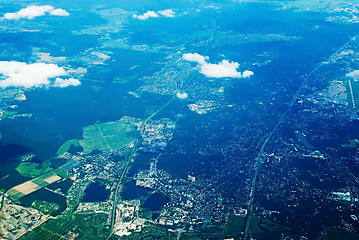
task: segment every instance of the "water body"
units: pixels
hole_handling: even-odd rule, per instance
[[[161,210],[164,205],[169,202],[169,199],[165,197],[164,196],[157,193],[155,193],[146,199],[143,205],[143,207],[148,209],[152,211],[157,211]]]
[[[8,189],[14,186],[26,181],[30,179],[30,178],[22,176],[15,170],[17,166],[21,161],[21,156],[26,154],[31,153],[32,149],[16,144],[10,144],[0,143],[0,166],[1,164],[0,173],[0,189]]]
[[[159,155],[155,153],[142,153],[142,152],[134,157],[135,161],[135,164],[150,164],[151,160],[152,159],[157,157]]]
[[[134,181],[130,181],[125,184],[125,189],[122,194],[123,199],[127,200],[131,200],[136,199],[141,197],[145,197],[149,195],[150,191],[145,188],[136,186],[136,182]]]
[[[89,185],[89,186],[85,191],[85,195],[83,199],[84,202],[99,202],[106,201],[108,198],[109,193],[105,186],[104,186],[97,182],[94,182]]]
[[[54,169],[59,167],[66,163],[67,159],[63,158],[55,158],[50,160],[51,164],[51,167],[54,168]]]
[[[61,189],[61,191],[65,194],[66,194],[72,185],[73,183],[73,181],[68,178],[62,181],[53,183],[47,186],[47,188],[49,188],[53,190]]]
[[[136,174],[141,170],[149,170],[149,165],[141,164],[134,164],[130,170],[128,176],[132,177],[136,175],[134,174]]]
[[[152,213],[152,218],[151,216],[152,220],[156,220],[159,216],[161,214],[157,213]]]

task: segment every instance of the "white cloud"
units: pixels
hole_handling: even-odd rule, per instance
[[[141,15],[134,14],[133,17],[134,18],[136,18],[140,20],[146,20],[150,18],[156,18],[161,16],[168,17],[173,17],[175,16],[175,12],[171,9],[165,9],[167,10],[163,10],[156,12],[152,11],[148,11],[145,13]]]
[[[26,88],[46,86],[63,87],[73,85],[75,86],[81,84],[78,80],[70,78],[66,79],[57,78],[53,84],[53,79],[60,76],[69,76],[69,73],[65,69],[54,64],[37,63],[29,64],[23,62],[9,61],[0,61],[0,87],[4,88],[9,87],[22,87]]]
[[[69,16],[69,14],[66,10],[59,8],[58,9],[54,9],[50,14],[56,16]]]
[[[247,78],[255,74],[251,71],[247,70],[242,73],[243,78]]]
[[[201,66],[200,71],[200,72],[208,77],[221,78],[226,77],[237,78],[241,78],[242,76],[241,72],[237,72],[237,68],[239,67],[239,64],[235,62],[230,62],[227,60],[223,60],[217,64],[213,64],[207,63]]]
[[[53,86],[56,87],[65,88],[63,87],[73,86],[77,86],[81,84],[81,83],[78,79],[70,78],[68,79],[56,78],[55,82]]]
[[[209,5],[204,7],[208,9],[213,9],[217,10],[221,8],[220,7],[213,5]]]
[[[165,17],[175,17],[175,12],[171,9],[165,9],[167,10],[158,11],[159,14]]]
[[[184,99],[188,98],[188,94],[187,93],[178,91],[177,93],[176,91],[176,97],[180,99]]]
[[[359,70],[354,70],[356,71],[353,71],[349,73],[346,74],[346,76],[351,78],[355,81],[358,81],[359,79]]]
[[[197,53],[191,54],[193,53],[186,53],[188,54],[183,54],[182,58],[187,61],[196,62],[201,65],[202,65],[206,64],[206,60],[209,60],[209,57],[207,56],[203,56]]]
[[[232,78],[247,78],[255,74],[251,71],[247,70],[242,73],[237,71],[239,64],[236,62],[230,62],[227,60],[223,60],[217,64],[212,64],[207,62],[208,59],[209,61],[209,56],[203,56],[197,53],[191,54],[193,53],[189,53],[187,54],[183,54],[182,58],[187,61],[196,62],[197,62],[201,73],[208,77],[219,78],[229,77]]]
[[[135,14],[134,13],[133,18],[141,19],[139,20],[145,20],[152,17],[159,17],[159,15],[153,11],[149,11],[141,15],[137,15]]]
[[[42,16],[46,14],[47,13],[51,15],[62,16],[69,16],[68,12],[60,8],[56,9],[53,7],[49,5],[36,6],[34,5],[35,6],[30,6],[26,8],[20,10],[20,11],[12,13],[5,13],[3,17],[3,19],[10,19],[8,20],[15,19],[19,19],[23,18],[32,19],[36,17]]]

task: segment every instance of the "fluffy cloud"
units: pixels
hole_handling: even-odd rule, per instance
[[[255,74],[251,71],[247,70],[246,70],[242,73],[242,77],[245,78],[247,78]]]
[[[187,61],[196,62],[201,65],[205,65],[206,64],[206,60],[209,60],[209,57],[207,56],[203,56],[197,53],[191,54],[193,53],[186,53],[188,54],[183,54],[182,58]]]
[[[359,79],[359,70],[354,70],[356,71],[353,71],[349,73],[346,74],[346,76],[351,78],[356,81],[358,81]]]
[[[141,19],[139,20],[145,20],[152,17],[154,18],[155,17],[159,17],[159,15],[153,11],[149,11],[141,15],[137,15],[135,14],[134,13],[133,18]]]
[[[239,64],[236,62],[230,62],[227,60],[223,60],[217,64],[212,64],[207,62],[208,59],[209,61],[209,56],[203,56],[197,53],[191,54],[193,53],[189,53],[187,54],[183,54],[182,58],[187,61],[196,62],[197,62],[201,73],[208,77],[219,78],[229,77],[232,78],[247,78],[255,74],[251,71],[247,70],[242,73],[237,71]]]
[[[175,17],[175,12],[171,9],[168,9],[160,11],[158,13],[163,16],[166,17]]]
[[[239,66],[239,64],[235,62],[230,62],[227,60],[223,60],[217,64],[213,64],[207,63],[201,66],[200,71],[200,72],[208,77],[220,78],[227,77],[238,78],[242,77],[242,73],[236,71]]]
[[[68,79],[56,78],[55,82],[53,86],[56,87],[65,88],[63,87],[73,86],[77,86],[81,84],[81,83],[78,79],[70,78]]]
[[[42,6],[30,6],[19,11],[14,13],[8,13],[4,14],[3,19],[20,19],[22,18],[33,19],[33,18],[45,15],[47,13],[51,15],[62,16],[69,16],[68,12],[60,8],[56,9],[53,7],[49,5],[44,5]]]
[[[175,16],[175,12],[171,9],[165,9],[167,10],[163,10],[156,12],[152,11],[148,11],[145,13],[141,15],[134,14],[133,17],[134,18],[136,18],[140,20],[146,20],[150,18],[156,18],[161,16],[168,17],[173,17]]]
[[[178,91],[177,93],[176,91],[176,97],[180,99],[184,99],[188,98],[188,94],[187,93]]]
[[[58,9],[54,9],[50,14],[56,16],[69,16],[69,14],[66,10],[59,8]]]
[[[76,79],[68,78],[70,79],[63,79],[58,77],[63,76],[68,76],[69,74],[65,69],[54,64],[37,63],[29,64],[23,62],[9,61],[0,61],[0,87],[4,88],[9,87],[22,87],[26,88],[46,86],[62,87],[66,87],[71,85],[76,86],[81,83]],[[55,82],[53,82],[53,78],[56,78]]]

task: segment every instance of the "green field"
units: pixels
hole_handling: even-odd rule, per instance
[[[286,240],[287,239],[295,239],[294,234],[290,229],[286,227],[272,222],[266,219],[253,215],[251,219],[249,230],[249,235],[253,235],[255,239],[271,240],[272,239],[281,239],[281,236],[287,236]],[[232,216],[231,219],[230,224],[224,229],[223,234],[227,236],[235,236],[242,235],[244,230],[245,218],[238,216]]]
[[[181,234],[181,239],[194,240],[220,239],[231,238],[240,239],[243,235],[245,221],[245,217],[235,216],[231,216],[230,223],[228,226],[220,226],[211,224],[200,226],[194,226],[193,231],[186,231]],[[293,233],[291,232],[289,228],[276,224],[266,219],[260,218],[256,216],[253,216],[251,225],[249,231],[250,237],[253,237],[258,240],[276,240],[280,239],[287,240],[292,240],[297,239]],[[120,239],[133,240],[147,239],[150,240],[158,239],[162,240],[173,239],[177,239],[177,232],[172,232],[168,231],[169,227],[161,225],[157,225],[150,223],[146,223],[147,226],[142,229],[141,233],[135,233]]]
[[[44,239],[57,239],[61,238],[69,232],[78,234],[78,239],[105,239],[109,232],[109,228],[105,225],[107,217],[105,214],[71,214],[59,216],[57,219],[50,219],[46,222],[20,238],[21,240]],[[228,237],[241,236],[241,232],[244,226],[245,218],[237,216],[232,216],[230,225],[226,227],[210,225],[201,227],[195,227],[193,231],[186,231],[181,234],[182,238],[190,240],[207,239],[222,239]],[[296,238],[289,237],[290,233],[286,228],[262,218],[254,216],[253,224],[260,225],[263,230],[256,226],[251,227],[250,233],[258,240],[284,239],[288,240]],[[130,235],[119,239],[133,240],[139,240],[144,238],[150,240],[155,239],[166,240],[177,239],[177,232],[171,232],[168,227],[156,224],[146,223],[146,225],[141,232],[134,232]],[[113,235],[114,239],[118,239]],[[289,236],[286,238],[282,238],[285,236]]]
[[[244,229],[245,219],[244,217],[234,216],[232,216],[230,222],[230,224],[224,229],[223,234],[227,236],[234,236],[242,233]]]
[[[78,139],[72,139],[67,141],[58,149],[57,154],[57,155],[61,155],[67,152],[71,147],[73,144],[76,147],[80,146],[80,143]]]
[[[67,178],[68,176],[67,171],[60,168],[56,169],[55,169],[52,171],[58,175],[63,178]]]
[[[7,195],[12,197],[16,199],[20,199],[21,197],[26,196],[20,192],[17,191],[13,189],[9,189],[11,190],[7,191]]]
[[[187,239],[205,239],[209,236],[217,237],[221,239],[224,238],[230,238],[234,237],[237,238],[243,236],[244,232],[245,223],[246,217],[234,216],[231,217],[229,225],[227,226],[206,225],[202,227],[197,228],[194,232],[189,232],[183,233],[183,237]],[[251,224],[249,230],[249,235],[259,240],[292,239],[296,239],[290,229],[286,227],[276,224],[266,219],[255,216],[251,217]],[[285,236],[287,238],[281,238]]]
[[[117,121],[115,122],[111,122],[103,123],[87,126],[83,128],[83,139],[79,140],[80,145],[82,146],[84,150],[83,152],[87,154],[97,149],[101,151],[106,151],[115,149],[120,148],[132,142],[135,138],[137,130],[132,124],[128,124]]]
[[[23,240],[34,240],[43,239],[52,240],[64,238],[65,235],[70,232],[77,234],[79,235],[75,239],[105,239],[109,234],[109,229],[105,226],[107,215],[103,214],[87,214],[83,215],[77,214],[71,215],[61,216],[56,219],[50,219],[38,227],[19,238]]]
[[[28,177],[36,177],[40,175],[50,171],[54,169],[51,168],[51,163],[50,161],[46,161],[42,163],[26,162],[21,162],[16,168],[17,171],[22,175]]]
[[[118,239],[129,240],[139,240],[143,239],[148,240],[176,240],[176,233],[173,233],[168,231],[168,227],[162,225],[154,224],[147,222],[145,227],[143,227],[141,232],[134,232],[130,235],[128,236],[124,236]],[[187,240],[189,239],[187,238],[183,238]]]
[[[35,200],[32,204],[31,207],[37,209],[45,214],[50,214],[59,209],[60,207],[61,206],[57,203],[42,201]]]
[[[56,173],[52,171],[53,172],[47,172],[47,173],[40,176],[32,180],[32,182],[33,182],[38,185],[42,187],[46,186],[49,184],[45,181],[44,180],[50,177],[58,175]]]

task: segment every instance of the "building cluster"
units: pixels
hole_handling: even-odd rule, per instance
[[[123,156],[125,149],[119,149],[101,153],[89,155],[73,155],[69,153],[64,154],[63,156],[71,160],[73,160],[62,167],[67,170],[70,178],[73,180],[73,184],[67,192],[67,205],[66,212],[72,212],[81,201],[84,195],[84,191],[94,180],[102,182],[107,186],[111,188],[121,174],[124,166],[124,161],[113,160]],[[85,211],[86,207],[96,208],[97,205],[88,205],[86,204],[82,206],[82,202],[80,205],[80,211]],[[99,205],[99,211],[103,210],[108,203],[100,203],[105,205]]]
[[[116,221],[114,227],[114,231],[115,235],[120,236],[127,236],[131,234],[133,232],[141,232],[142,228],[147,220],[138,217],[138,212],[140,205],[140,201],[138,200],[133,200],[131,201],[121,201],[118,205],[116,211]]]
[[[137,186],[148,188],[166,196],[170,199],[170,202],[164,205],[156,221],[160,224],[164,225],[180,227],[188,224],[193,225],[200,225],[206,223],[210,223],[223,224],[228,223],[229,211],[230,213],[229,207],[222,204],[222,199],[219,194],[215,192],[212,186],[206,182],[197,181],[194,176],[188,175],[188,179],[183,179],[175,178],[163,170],[158,170],[152,162],[150,170],[145,170],[139,171],[135,177]]]
[[[106,202],[80,202],[76,210],[76,213],[102,213],[109,214],[112,208],[112,204],[111,203],[106,201]]]
[[[298,98],[278,130],[266,147],[265,159],[258,179],[256,213],[287,226],[299,232],[308,233],[309,238],[319,238],[325,236],[330,232],[326,229],[338,229],[350,231],[358,226],[354,213],[359,210],[357,180],[358,152],[355,145],[346,144],[351,138],[352,132],[357,131],[357,127],[354,122],[358,119],[358,114],[353,111],[348,104],[348,93],[346,74],[348,68],[340,68],[350,63],[344,54],[328,59],[328,65],[324,66],[326,71],[319,70],[313,73],[310,84]],[[318,228],[314,227],[312,223],[318,219],[322,219],[320,228],[324,230],[320,233],[316,232]]]
[[[168,118],[164,118],[160,120],[150,120],[146,122],[141,130],[141,136],[142,140],[141,147],[142,145],[142,150],[149,152],[154,152],[163,150],[167,145],[168,142],[172,139],[175,126],[173,122],[169,119]]]
[[[188,107],[191,111],[195,112],[198,114],[206,114],[213,111],[222,109],[225,107],[231,107],[234,105],[225,105],[222,103],[211,100],[199,100],[192,104],[189,104]]]
[[[33,208],[25,207],[15,204],[5,197],[2,202],[0,213],[0,238],[9,239],[15,239],[17,238],[29,230],[39,225],[46,220],[49,216],[43,214],[37,210]],[[3,198],[3,195],[0,196]]]
[[[183,61],[178,61],[178,59],[181,59],[183,52],[179,51],[171,56],[172,60],[166,63],[166,65],[162,67],[159,71],[155,73],[151,76],[142,78],[140,81],[144,84],[138,89],[143,92],[148,92],[163,95],[172,95],[181,88],[190,75],[193,74],[191,64],[187,62]]]

